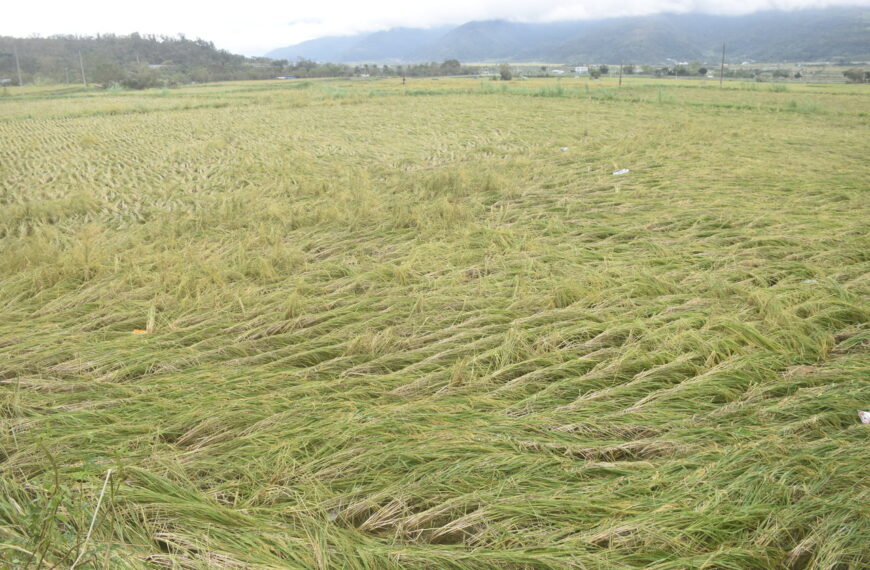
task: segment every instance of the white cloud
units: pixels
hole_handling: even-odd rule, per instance
[[[104,0],[81,0],[77,2],[51,0],[43,2],[21,3],[7,7],[7,16],[0,20],[0,35],[27,36],[31,35],[116,33],[123,34],[134,32],[174,35],[180,33],[213,41],[218,47],[250,55],[259,55],[271,49],[326,35],[339,35],[401,26],[420,27],[462,23],[470,20],[499,18],[520,21],[549,21],[649,14],[659,12],[697,12],[736,14],[768,9],[790,9],[847,4],[869,6],[870,0],[627,0],[616,3],[611,0],[421,0],[412,3],[405,0],[321,0],[314,2],[293,2],[270,0],[250,0],[230,4],[157,0],[147,3],[133,4]]]

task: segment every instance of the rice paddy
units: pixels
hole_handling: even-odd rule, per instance
[[[7,88],[0,98],[0,566],[15,568],[865,568],[870,566],[869,432],[855,411],[870,408],[870,97],[866,85],[785,85],[659,81],[512,80],[298,81],[214,84],[145,92]]]

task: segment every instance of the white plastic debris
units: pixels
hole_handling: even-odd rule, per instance
[[[807,280],[803,280],[802,283],[807,284],[814,284],[818,283],[818,281],[814,279],[805,279]]]
[[[623,175],[628,173],[631,171],[628,169],[623,169],[613,172],[613,175]]]
[[[560,150],[563,151],[567,151],[568,149],[568,147],[561,147]]]
[[[858,410],[857,412],[860,419],[863,424],[870,424],[870,412]]]

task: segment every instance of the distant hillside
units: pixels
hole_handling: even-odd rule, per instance
[[[413,51],[423,47],[451,29],[442,27],[429,29],[398,28],[387,31],[376,32],[356,43],[346,51],[346,55],[352,59],[359,61],[387,61],[391,59],[391,55],[401,50]]]
[[[524,46],[537,46],[556,39],[566,40],[576,32],[577,24],[572,22],[568,23],[533,24],[509,22],[502,20],[469,22],[453,29],[412,54],[412,56],[424,60],[460,59],[464,61],[497,60],[509,60],[521,57]]]
[[[304,59],[325,62],[356,62],[351,54],[355,47],[360,45],[374,34],[361,34],[352,36],[327,36],[303,42],[290,46],[273,50],[265,56],[274,59],[285,59],[289,60]],[[396,49],[392,52],[382,58],[386,60],[393,58],[396,53],[400,53],[400,49]],[[392,42],[384,42],[387,46]],[[390,32],[379,32],[385,34]]]
[[[199,39],[134,34],[121,36],[108,34],[93,37],[57,36],[42,38],[16,38],[0,36],[0,78],[17,79],[15,56],[17,51],[24,83],[43,81],[63,82],[67,81],[80,82],[82,66],[88,81],[102,84],[126,82],[136,86],[168,81],[176,82],[266,78],[276,74],[267,58],[250,58],[218,49],[210,42]]]
[[[379,62],[412,61],[407,57],[402,57],[401,54],[411,54],[424,50],[431,44],[452,30],[453,26],[423,29],[417,28],[396,28],[384,31],[350,36],[327,36],[268,52],[267,57],[274,59],[285,59],[291,61],[298,59],[351,63],[362,62]],[[429,61],[425,57],[414,61]]]
[[[740,16],[722,16],[702,14],[659,14],[649,16],[541,24],[519,23],[500,20],[470,22],[453,28],[419,29],[403,28],[356,36],[326,37],[275,50],[266,55],[271,58],[292,59],[301,57],[314,60],[354,63],[359,62],[440,61],[446,59],[469,61],[543,61],[568,63],[625,61],[653,64],[676,60],[716,61],[723,42],[727,43],[729,60],[792,61],[870,60],[870,10],[853,6],[789,11],[769,11]]]

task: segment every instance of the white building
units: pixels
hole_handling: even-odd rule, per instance
[[[574,68],[574,72],[578,74],[588,74],[590,69],[586,66],[579,66]]]

